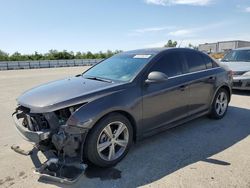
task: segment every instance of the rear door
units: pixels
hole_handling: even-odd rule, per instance
[[[165,125],[177,120],[178,120],[187,116],[187,91],[184,85],[182,74],[183,74],[183,61],[181,57],[180,52],[169,52],[165,54],[156,62],[155,62],[151,68],[147,71],[143,83],[147,78],[147,76],[150,72],[157,71],[165,73],[168,77],[167,81],[160,83],[155,83],[144,85],[143,90],[143,117],[144,131],[146,132]]]
[[[216,76],[214,75],[212,62],[206,61],[205,57],[202,53],[191,50],[186,50],[188,51],[183,52],[185,57],[188,71],[186,78],[189,82],[188,87],[188,107],[189,115],[191,115],[204,111],[206,111],[210,106],[211,99],[213,95],[214,89],[214,85],[216,78]]]

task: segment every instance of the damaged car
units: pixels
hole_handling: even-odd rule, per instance
[[[128,152],[132,143],[145,137],[168,129],[204,115],[217,119],[223,118],[226,113],[231,96],[232,72],[221,66],[204,53],[195,50],[182,48],[161,48],[157,49],[144,49],[119,53],[97,64],[83,73],[70,78],[55,81],[36,87],[25,92],[17,99],[18,105],[13,115],[17,130],[24,138],[33,143],[35,148],[45,154],[49,160],[37,167],[36,172],[43,175],[62,181],[66,180],[71,181],[75,180],[78,175],[83,172],[87,164],[91,163],[100,167],[110,167],[122,160]]]

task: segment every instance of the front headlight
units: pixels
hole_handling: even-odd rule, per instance
[[[242,76],[246,76],[250,77],[250,71],[247,72],[242,75]]]

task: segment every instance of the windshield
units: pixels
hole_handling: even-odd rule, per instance
[[[132,80],[142,69],[150,60],[152,57],[152,55],[145,55],[125,54],[119,54],[107,59],[98,64],[84,73],[83,74],[83,78],[95,79],[99,78],[108,80],[119,81],[124,81],[124,82]]]
[[[225,57],[221,60],[225,62],[226,60],[226,62],[229,61],[245,61],[250,62],[250,50],[233,50],[231,51],[225,55]]]

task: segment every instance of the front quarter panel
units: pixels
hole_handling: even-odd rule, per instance
[[[138,126],[141,122],[142,118],[142,108],[141,95],[141,91],[140,87],[133,83],[125,85],[122,89],[112,92],[108,95],[106,95],[88,103],[79,108],[68,120],[67,123],[68,125],[81,127],[85,129],[91,129],[96,123],[99,120],[105,115],[115,111],[122,111],[127,113],[131,115]]]

